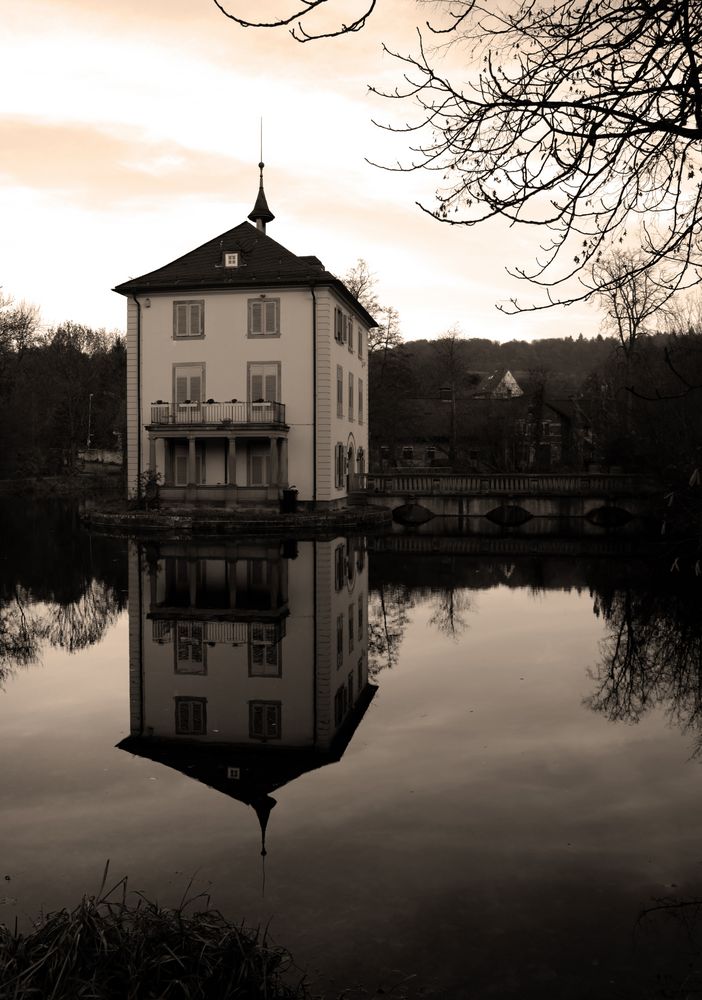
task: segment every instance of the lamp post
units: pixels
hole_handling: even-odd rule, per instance
[[[92,403],[93,393],[89,393],[88,416],[88,422],[87,443],[86,447],[90,450],[91,444],[91,419]]]

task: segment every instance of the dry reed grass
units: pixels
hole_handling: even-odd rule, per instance
[[[296,973],[290,954],[271,943],[266,932],[234,925],[212,907],[208,896],[188,897],[190,885],[178,908],[165,908],[128,889],[126,877],[106,890],[109,861],[98,894],[84,897],[74,909],[54,911],[39,920],[31,933],[23,934],[0,925],[0,997],[4,1000],[157,1000],[301,1000],[310,996],[306,984]]]

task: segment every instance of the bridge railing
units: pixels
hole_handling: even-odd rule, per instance
[[[378,474],[370,473],[354,476],[354,488],[370,493],[397,494],[422,494],[427,495],[448,494],[459,495],[482,494],[536,495],[541,494],[622,494],[626,495],[655,492],[657,483],[649,477],[631,474],[583,473],[544,474],[518,473],[492,474],[435,474],[403,472]]]

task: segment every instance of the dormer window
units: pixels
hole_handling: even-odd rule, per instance
[[[224,252],[224,268],[235,268],[239,267],[240,261],[240,257],[239,252]]]

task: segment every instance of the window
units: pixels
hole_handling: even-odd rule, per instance
[[[249,701],[249,738],[264,740],[281,738],[281,701]]]
[[[345,579],[345,549],[344,545],[338,545],[335,550],[335,587],[337,592],[343,590]]]
[[[203,624],[196,622],[176,622],[176,640],[174,648],[175,661],[174,667],[175,673],[186,674],[207,674],[207,668],[206,654],[207,648],[203,642]]]
[[[351,422],[354,417],[354,378],[353,373],[349,372],[348,375],[348,418]]]
[[[362,358],[363,354],[362,346],[364,334],[363,328],[359,326],[357,329],[357,353],[359,358]]]
[[[363,387],[363,382],[360,378],[358,381],[358,423],[363,425],[363,404],[364,400]]]
[[[185,404],[198,404],[203,400],[205,383],[205,365],[200,363],[193,364],[173,365],[173,398],[176,406],[181,406]]]
[[[358,636],[361,641],[363,634],[363,623],[364,619],[363,606],[363,595],[359,595],[358,602]]]
[[[352,603],[348,609],[348,649],[349,653],[353,651],[354,647],[354,626],[355,622],[354,607]]]
[[[336,630],[337,640],[337,669],[342,666],[344,654],[343,642],[344,622],[344,617],[342,613],[337,616],[337,626]]]
[[[274,624],[252,622],[250,626],[249,651],[249,676],[264,677],[281,677],[281,671],[279,631]]]
[[[249,402],[280,401],[281,393],[281,367],[279,362],[263,363],[257,363],[249,362],[248,369]]]
[[[344,391],[343,370],[342,366],[337,366],[337,377],[336,381],[337,387],[337,417],[343,418],[344,414],[344,402],[343,397]]]
[[[335,447],[335,487],[340,490],[344,485],[345,467],[345,449],[343,443],[337,443]]]
[[[402,459],[407,460],[413,460],[413,446],[404,446],[402,449]]]
[[[354,699],[354,684],[353,673],[352,671],[348,673],[347,680],[348,702],[348,706],[350,709],[353,705]]]
[[[185,300],[173,302],[173,337],[178,339],[185,338],[195,338],[204,336],[204,300]]]
[[[248,300],[248,337],[280,336],[280,299],[269,299],[260,298]]]
[[[339,308],[335,306],[334,315],[334,334],[335,340],[339,343],[347,343],[349,336],[349,328],[351,324],[351,318]]]
[[[239,252],[224,252],[224,264],[225,268],[235,268],[239,266]]]
[[[348,348],[349,352],[353,352],[354,332],[354,327],[352,317],[348,317]]]
[[[429,464],[434,461],[436,455],[436,451],[435,447],[431,446],[426,448],[426,460]]]
[[[207,698],[193,698],[175,697],[175,721],[176,735],[206,735],[206,712]]]

